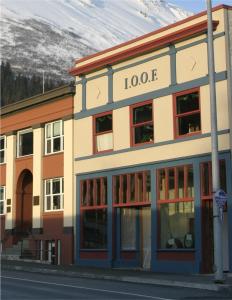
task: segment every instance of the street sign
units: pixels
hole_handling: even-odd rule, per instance
[[[216,203],[219,209],[219,211],[221,222],[223,219],[223,210],[226,203],[228,199],[227,194],[221,189],[220,189],[216,191],[214,196],[215,198]]]

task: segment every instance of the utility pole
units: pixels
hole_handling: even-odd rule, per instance
[[[210,106],[211,128],[212,169],[213,208],[213,221],[214,243],[214,281],[217,283],[223,283],[224,280],[223,275],[223,262],[222,239],[222,223],[220,219],[219,207],[216,202],[215,195],[216,191],[218,191],[220,187],[219,172],[218,148],[217,125],[217,118],[216,99],[215,76],[214,54],[213,41],[212,18],[212,5],[211,0],[206,0],[207,4],[208,33],[208,69],[209,75],[210,97]]]
[[[44,70],[42,71],[43,73],[42,79],[43,83],[43,95],[45,91],[45,84],[44,73],[45,71]]]

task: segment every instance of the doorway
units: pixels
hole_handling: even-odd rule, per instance
[[[151,207],[142,207],[140,210],[140,251],[141,267],[144,269],[150,269],[151,259]]]
[[[16,209],[16,228],[18,233],[30,233],[32,228],[32,198],[33,178],[32,173],[28,170],[24,170],[19,177],[17,187]]]
[[[202,268],[201,272],[204,273],[212,273],[213,271],[214,257],[213,236],[213,204],[212,199],[202,200]]]

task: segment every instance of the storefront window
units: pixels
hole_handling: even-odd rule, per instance
[[[185,165],[187,166],[182,166],[162,169],[158,170],[158,183],[157,190],[158,195],[159,219],[159,246],[161,249],[172,248],[194,248],[194,193],[193,170],[192,165]]]
[[[81,187],[81,195],[80,200],[81,205],[80,209],[81,213],[81,247],[84,249],[107,249],[107,177],[101,177],[100,178],[96,178],[84,180],[80,181]]]
[[[160,208],[160,249],[171,248],[194,248],[194,201],[190,202],[181,202],[161,204]]]
[[[97,209],[93,210],[87,210],[83,211],[82,220],[82,248],[87,249],[106,249],[107,247],[107,210],[105,209]]]

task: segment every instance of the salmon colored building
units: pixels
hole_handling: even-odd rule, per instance
[[[71,86],[66,86],[1,108],[1,158],[0,170],[1,176],[0,180],[1,196],[0,208],[1,232],[1,246],[4,254],[10,256],[16,256],[27,259],[37,259],[47,262],[61,264],[71,264],[73,260],[73,230],[74,226],[73,197],[73,116],[73,96],[76,90]]]
[[[212,272],[213,262],[213,227],[211,153],[210,100],[208,68],[207,41],[207,14],[203,12],[120,45],[76,61],[76,65],[70,72],[76,79],[76,93],[74,99],[74,170],[76,185],[76,224],[75,263],[79,265],[89,265],[109,267],[137,267],[160,272]],[[213,9],[213,25],[215,60],[218,133],[220,168],[220,184],[228,196],[228,202],[224,212],[223,231],[223,267],[225,271],[232,271],[232,167],[231,163],[232,127],[232,72],[231,68],[232,38],[232,7],[222,5]]]

